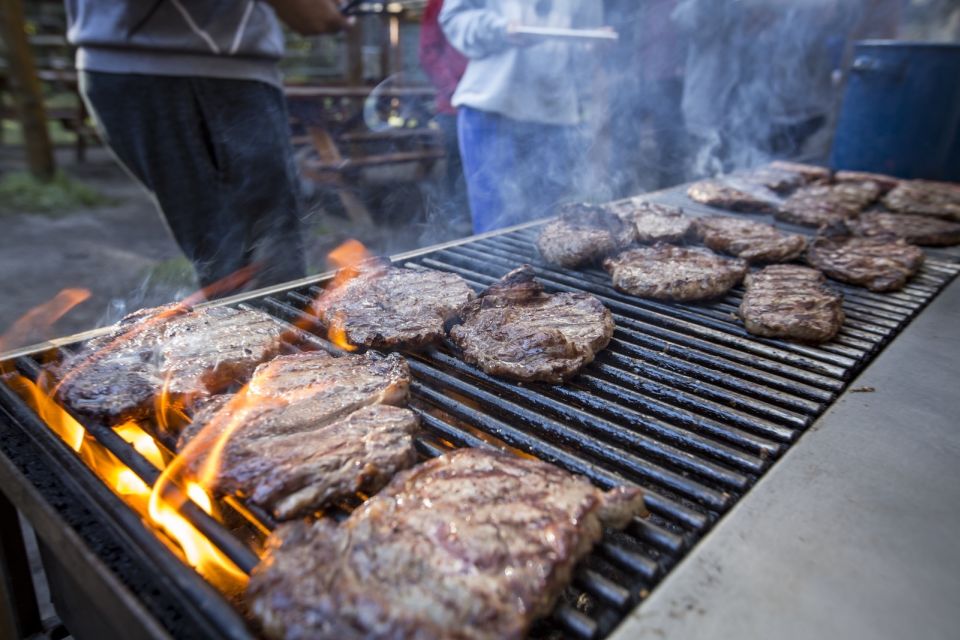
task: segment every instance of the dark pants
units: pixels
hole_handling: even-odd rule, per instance
[[[575,162],[578,155],[578,133],[576,127],[550,125],[519,121],[499,115],[465,107],[459,109],[459,141],[475,234],[536,219],[550,214],[553,206],[570,195]]]
[[[300,226],[297,176],[294,168],[285,102],[280,89],[257,81],[84,72],[81,77],[81,90],[107,144],[125,166],[154,197],[178,245],[192,263],[202,286],[206,287],[249,266],[254,276],[244,284],[219,287],[211,294],[217,296],[303,277],[305,270]]]

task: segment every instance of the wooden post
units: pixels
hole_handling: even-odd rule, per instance
[[[363,73],[364,75],[362,44],[362,20],[358,20],[354,26],[346,31],[346,77],[348,86],[361,86],[363,83]]]
[[[55,172],[54,156],[49,134],[41,87],[32,53],[24,27],[25,19],[22,0],[0,0],[0,24],[6,45],[10,90],[20,117],[30,171],[37,177],[43,179],[52,178]]]

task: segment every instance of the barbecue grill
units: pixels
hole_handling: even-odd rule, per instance
[[[533,244],[541,221],[393,257],[395,264],[454,272],[479,289],[523,263],[530,263],[548,291],[586,291],[596,296],[613,312],[617,327],[612,342],[585,371],[565,385],[519,384],[492,377],[461,361],[449,348],[407,355],[414,378],[412,407],[422,418],[418,452],[426,458],[458,446],[506,447],[550,461],[603,487],[632,483],[646,488],[650,518],[635,520],[624,532],[610,532],[582,564],[551,617],[534,627],[533,637],[622,638],[660,633],[710,617],[698,597],[719,607],[716,594],[696,596],[698,579],[708,586],[722,579],[703,567],[704,554],[722,554],[711,541],[719,536],[742,557],[749,552],[733,538],[738,517],[726,518],[717,532],[706,535],[773,466],[765,484],[790,473],[779,461],[818,420],[842,396],[836,415],[852,402],[851,382],[960,272],[960,251],[933,249],[922,271],[901,292],[881,294],[833,282],[843,293],[847,319],[838,337],[823,346],[811,346],[749,335],[734,317],[741,291],[708,303],[684,304],[640,299],[615,291],[601,271],[563,269],[542,264]],[[24,562],[16,511],[21,512],[37,531],[58,614],[75,637],[254,637],[240,602],[230,600],[179,559],[179,552],[101,481],[64,441],[43,422],[9,378],[0,388],[0,478],[6,497],[0,496],[0,566],[7,580],[0,584],[0,623],[24,635],[39,630],[29,571]],[[276,525],[267,515],[232,498],[223,501],[220,520],[187,501],[182,515],[242,571],[252,570],[265,532]],[[216,302],[260,309],[291,325],[289,348],[337,350],[306,310],[331,274]],[[87,433],[150,487],[161,471],[109,425],[83,423]],[[27,379],[36,380],[41,363],[71,349],[95,331],[8,354],[6,362]],[[682,187],[649,195],[650,199],[683,206],[694,216],[709,211],[688,201]],[[661,588],[653,590],[705,536],[682,568]],[[358,501],[331,510],[328,517],[343,518]],[[959,292],[954,284],[946,303],[955,305]],[[172,445],[160,431],[153,432],[161,445]],[[951,384],[949,377],[929,384]]]

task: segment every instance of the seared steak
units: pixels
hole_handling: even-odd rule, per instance
[[[879,174],[870,172],[854,171],[847,171],[844,170],[836,172],[834,176],[835,182],[840,183],[850,182],[855,183],[872,182],[880,188],[881,193],[886,193],[897,186],[901,181],[897,178],[883,174]]]
[[[874,182],[864,182],[860,183],[849,182],[832,185],[818,185],[801,188],[787,199],[774,216],[779,220],[801,225],[818,227],[822,225],[829,225],[855,218],[867,206],[876,200],[880,193],[880,189]]]
[[[619,487],[605,493],[584,480],[547,463],[479,449],[460,449],[422,464],[395,477],[385,489],[361,506],[339,525],[325,519],[285,524],[269,537],[266,555],[252,574],[247,593],[253,611],[269,638],[351,640],[400,638],[468,640],[522,639],[533,621],[548,614],[572,576],[575,565],[601,539],[604,527],[622,528],[645,509],[640,489]]]
[[[340,331],[350,344],[379,348],[422,348],[442,339],[445,334],[444,323],[454,317],[460,306],[475,296],[474,292],[459,275],[431,270],[393,267],[387,259],[374,258],[339,271],[329,287],[314,303],[312,308],[327,329]]]
[[[822,183],[828,183],[831,179],[831,172],[828,168],[819,166],[789,161],[778,160],[770,163],[768,167],[775,170],[785,171],[801,175],[807,184]]]
[[[947,246],[960,244],[960,224],[954,222],[926,216],[880,212],[866,212],[846,225],[858,236],[888,236],[901,238],[912,244],[935,246]]]
[[[614,203],[607,205],[618,215],[632,224],[636,232],[636,240],[641,243],[668,242],[678,242],[683,240],[691,230],[692,219],[684,215],[683,208],[636,199]],[[617,248],[624,249],[626,245]]]
[[[786,194],[807,183],[807,179],[801,173],[776,168],[768,165],[753,169],[740,175],[740,177],[749,183],[759,185],[779,194]]]
[[[575,267],[598,260],[629,245],[634,239],[633,226],[602,206],[579,204],[567,204],[561,208],[559,218],[545,225],[541,231],[537,241],[538,249],[546,262],[564,267]]]
[[[785,234],[769,224],[727,216],[699,217],[694,224],[696,234],[705,245],[711,249],[736,256],[750,262],[786,262],[798,258],[806,248],[807,241],[805,237],[797,234]]]
[[[139,311],[121,320],[109,334],[89,342],[77,353],[51,369],[54,379],[61,381],[55,394],[58,400],[81,416],[110,423],[146,417],[151,411],[155,399],[164,387],[171,398],[189,404],[247,378],[258,364],[279,353],[284,327],[263,312],[225,307],[212,307],[195,310],[179,305],[169,306]]]
[[[611,274],[615,288],[633,295],[657,299],[687,301],[706,299],[722,295],[741,281],[747,270],[747,264],[742,260],[722,257],[706,249],[679,247],[660,243],[649,247],[631,249],[604,261],[604,268]]]
[[[883,204],[888,208],[897,212],[938,217],[960,221],[960,185],[920,180],[902,181],[902,182],[884,197]]]
[[[744,180],[727,177],[722,179],[710,179],[697,182],[690,186],[687,191],[688,196],[694,201],[714,207],[735,211],[750,213],[772,213],[777,209],[778,203],[776,194],[762,186],[752,184]]]
[[[219,438],[227,438],[212,474],[214,488],[220,493],[241,495],[271,512],[278,521],[301,516],[361,491],[372,494],[385,484],[398,470],[411,466],[416,458],[411,435],[417,424],[416,415],[407,409],[389,405],[405,405],[409,394],[409,372],[405,360],[395,353],[383,358],[374,354],[333,357],[322,352],[282,356],[258,367],[248,386],[227,400],[204,407],[181,437],[179,448],[189,470],[197,476],[206,472],[207,454]]]
[[[613,334],[614,324],[610,311],[593,296],[583,293],[546,294],[541,284],[534,279],[533,270],[528,264],[509,273],[482,293],[479,298],[464,305],[460,313],[463,322],[450,330],[450,337],[462,350],[464,359],[491,374],[524,381],[563,382],[593,360],[597,352],[605,348]]]
[[[756,273],[748,274],[745,279],[746,292],[739,308],[739,314],[749,332],[760,336],[792,338],[810,342],[825,342],[835,336],[843,322],[842,295],[825,286],[825,278],[819,270],[793,265],[771,265]]]
[[[922,250],[901,240],[892,240],[884,238],[844,237],[836,238],[820,237],[809,246],[806,256],[807,262],[837,280],[863,286],[873,291],[893,291],[901,289],[909,278],[917,272],[923,263],[924,255]]]

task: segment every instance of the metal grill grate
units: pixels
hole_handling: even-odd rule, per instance
[[[534,629],[534,636],[593,638],[607,635],[684,554],[826,408],[858,371],[956,275],[960,266],[932,259],[902,292],[881,294],[832,283],[844,292],[847,321],[837,338],[827,345],[810,346],[749,335],[732,315],[740,302],[740,290],[707,304],[673,304],[635,298],[613,290],[606,275],[596,270],[575,271],[543,265],[533,245],[537,230],[534,226],[428,251],[396,261],[402,265],[455,272],[480,289],[524,262],[532,264],[549,291],[585,291],[596,295],[614,314],[617,327],[612,342],[584,372],[566,385],[518,384],[493,378],[462,362],[449,348],[407,355],[414,377],[412,406],[422,416],[423,432],[417,443],[422,456],[434,456],[453,446],[509,446],[590,478],[601,488],[632,482],[648,490],[649,519],[637,519],[624,532],[610,533],[583,563],[552,617]],[[241,304],[265,310],[282,321],[304,323],[303,310],[321,290],[316,284],[247,300]],[[234,533],[196,509],[187,515],[241,567],[248,571],[257,561],[255,553]],[[88,425],[88,431],[151,485],[157,470],[105,425]],[[299,348],[337,349],[319,337],[301,334]],[[20,357],[16,366],[32,379],[37,374],[36,361]],[[18,398],[0,384],[0,402],[15,406]],[[332,515],[343,518],[354,505],[345,504]],[[267,515],[253,511],[252,517],[272,527]],[[237,512],[251,518],[251,511],[230,500]]]

